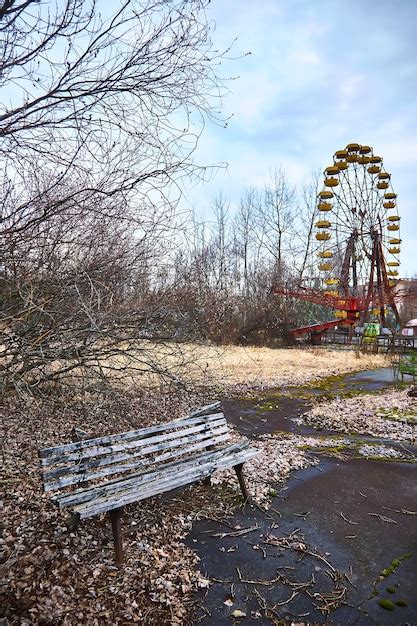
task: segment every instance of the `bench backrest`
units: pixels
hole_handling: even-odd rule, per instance
[[[104,480],[111,476],[116,479],[125,476],[127,472],[146,470],[188,457],[191,453],[202,452],[228,440],[230,436],[228,426],[223,414],[215,410],[219,408],[220,402],[203,408],[184,418],[133,431],[90,439],[68,444],[45,448],[39,451],[43,475],[43,484],[45,492],[58,490],[90,481]]]

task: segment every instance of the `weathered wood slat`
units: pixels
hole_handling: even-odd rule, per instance
[[[111,480],[94,486],[81,488],[70,493],[58,494],[50,498],[61,507],[72,506],[78,502],[90,500],[106,492],[110,493],[114,493],[135,483],[135,481],[141,481],[145,475],[149,474],[151,476],[155,475],[160,471],[170,468],[173,469],[184,464],[184,460],[176,460],[166,463],[159,468],[146,469],[135,473],[130,476]],[[217,450],[200,452],[192,457],[197,463],[204,462],[209,457],[215,459],[227,453],[227,454],[240,452],[248,448],[248,442],[245,441],[229,445]]]
[[[88,449],[51,458],[46,458],[42,460],[43,467],[59,463],[67,463],[73,461],[79,462],[84,459],[105,455],[130,449],[140,448],[146,446],[163,441],[178,438],[179,434],[184,436],[198,432],[208,431],[213,428],[227,423],[222,414],[218,414],[217,419],[213,420],[208,423],[203,422],[180,430],[154,436],[150,436],[112,445],[96,446],[90,446]]]
[[[192,435],[183,436],[181,431],[177,432],[178,438],[152,445],[142,446],[138,452],[136,449],[130,449],[86,460],[80,460],[46,470],[42,473],[45,484],[54,479],[73,474],[82,474],[93,469],[127,461],[169,448],[178,448],[192,442],[212,438],[230,431],[226,422],[211,429],[202,431]],[[186,451],[177,450],[176,454],[182,454]],[[209,443],[205,445],[213,445]]]
[[[186,465],[187,462],[193,461],[197,464],[206,462],[208,458],[214,460],[226,455],[241,453],[247,449],[249,445],[248,440],[223,447],[217,450],[201,452],[193,455],[191,459],[184,459],[172,461],[164,464],[157,468],[153,468],[134,473],[128,477],[120,479],[108,481],[99,485],[88,487],[74,491],[71,493],[58,494],[50,498],[61,508],[71,506],[94,499],[107,493],[112,494],[125,489],[138,483],[146,481],[145,476],[149,476],[149,480],[153,480],[153,477],[166,471],[174,471],[179,467]]]
[[[215,460],[207,461],[206,463],[195,466],[184,467],[167,476],[156,475],[153,481],[148,481],[146,485],[142,484],[138,484],[134,487],[132,486],[111,496],[107,495],[93,501],[74,507],[74,511],[78,513],[82,519],[102,513],[124,505],[144,499],[197,481],[211,474],[216,470],[229,468],[246,461],[255,456],[258,452],[252,449],[239,454],[234,454],[227,456],[222,456]]]
[[[161,424],[132,431],[99,437],[61,445],[44,448],[39,451],[40,458],[44,460],[57,456],[75,451],[87,449],[92,446],[95,447],[99,445],[108,445],[120,441],[144,438],[154,433],[167,431],[200,423],[206,423],[221,416],[223,417],[223,413],[219,412],[215,413],[199,415],[192,417],[189,416]]]
[[[44,476],[44,491],[46,492],[55,490],[72,485],[109,476],[116,474],[120,474],[141,467],[145,467],[161,461],[165,458],[172,458],[182,456],[190,452],[190,446],[185,445],[196,441],[200,442],[198,446],[200,448],[217,444],[226,441],[230,436],[226,425],[217,429],[186,437],[176,440],[151,446],[144,451],[143,448],[140,452],[130,455],[121,455],[126,459],[133,459],[139,457],[140,460],[126,463],[120,463],[110,464],[108,461],[103,468],[96,471],[89,471],[87,467],[81,470],[82,466],[73,465],[71,468],[65,468],[67,471],[64,476],[54,480],[48,481]],[[149,457],[145,455],[165,450],[167,448],[171,451],[163,455]],[[102,461],[106,461],[107,457],[105,457]]]

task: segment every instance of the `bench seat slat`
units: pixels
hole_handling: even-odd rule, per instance
[[[172,467],[165,475],[160,472],[156,472],[153,481],[149,474],[145,475],[148,479],[145,484],[139,482],[111,495],[106,494],[89,502],[75,506],[73,510],[80,515],[81,520],[125,505],[140,500],[195,482],[219,469],[227,469],[255,457],[257,452],[254,448],[240,452],[221,456],[216,459],[212,458],[201,464],[196,464],[195,460],[183,464],[173,472]]]
[[[57,457],[43,459],[43,465],[47,466],[60,463],[68,463],[72,461],[78,462],[82,459],[86,459],[132,449],[139,448],[149,445],[177,438],[180,434],[184,436],[190,434],[206,431],[227,423],[223,414],[217,414],[216,418],[207,423],[205,422],[190,426],[185,427],[180,430],[154,436],[141,437],[132,441],[128,441],[111,445],[96,446],[92,446],[85,450],[64,455]]]
[[[144,438],[155,433],[167,431],[202,423],[206,423],[223,415],[223,413],[218,411],[213,413],[208,414],[197,412],[197,415],[178,419],[148,427],[116,434],[103,436],[57,446],[47,447],[39,450],[39,457],[45,461],[72,452],[86,449],[100,445],[110,445],[119,441]]]
[[[149,480],[163,471],[172,470],[185,464],[187,459],[177,460],[166,463],[158,468],[143,470],[117,480],[113,480],[97,485],[76,490],[71,493],[58,494],[50,498],[61,508],[71,506],[94,499],[106,493],[110,495],[134,485],[139,482],[146,482],[146,476],[149,476]],[[249,445],[248,441],[244,441],[223,447],[217,450],[201,452],[192,456],[192,460],[196,463],[204,463],[209,456],[212,459],[216,459],[226,454],[232,454],[239,453],[247,449]]]
[[[92,458],[85,460],[82,457],[77,461],[49,469],[44,470],[43,475],[44,482],[47,483],[53,479],[56,479],[73,474],[83,474],[89,470],[137,458],[142,456],[146,456],[154,452],[161,451],[167,448],[176,448],[191,442],[210,438],[230,431],[226,422],[209,430],[204,430],[191,435],[183,435],[180,430],[177,434],[177,439],[170,439],[165,442],[152,445],[151,444],[145,445],[138,450],[134,449],[125,449],[120,452],[112,453],[96,458]],[[182,452],[178,451],[179,455]]]
[[[44,492],[52,491],[76,484],[109,476],[123,473],[132,469],[148,466],[165,459],[183,456],[194,449],[199,449],[226,441],[230,436],[227,424],[213,430],[192,435],[169,441],[164,444],[157,444],[130,454],[114,455],[79,465],[73,465],[68,468],[60,468],[61,476],[55,477],[49,473],[44,475]],[[165,450],[169,450],[164,454],[154,455]],[[192,446],[193,442],[198,442],[197,448]],[[132,461],[123,464],[119,461]],[[93,470],[98,465],[97,471]]]

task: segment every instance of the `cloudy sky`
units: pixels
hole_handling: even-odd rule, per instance
[[[217,23],[214,37],[216,44],[225,46],[237,37],[231,56],[237,57],[249,51],[251,55],[224,62],[223,76],[238,75],[239,79],[228,84],[231,92],[224,100],[225,112],[234,114],[227,128],[208,126],[198,148],[198,159],[207,162],[228,161],[227,171],[220,171],[212,182],[189,191],[189,200],[204,213],[219,189],[235,204],[246,186],[265,184],[272,168],[282,166],[291,182],[300,185],[315,171],[330,164],[334,152],[350,142],[372,145],[375,153],[383,156],[385,169],[392,173],[392,184],[398,196],[402,240],[401,275],[417,275],[416,171],[417,167],[417,0],[381,0],[377,3],[365,0],[213,0],[207,15]]]

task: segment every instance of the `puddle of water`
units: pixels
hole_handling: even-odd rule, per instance
[[[359,390],[369,391],[380,390],[392,386],[396,382],[393,369],[391,368],[379,368],[379,369],[364,371],[346,375],[342,378],[346,386],[353,385]]]
[[[353,393],[363,393],[377,391],[392,387],[396,383],[392,368],[378,368],[378,369],[332,377],[324,380],[315,386],[307,387],[282,387],[264,393],[257,399],[229,399],[224,401],[223,405],[226,418],[235,425],[239,432],[250,438],[255,438],[267,433],[273,433],[279,431],[304,435],[316,434],[319,430],[305,424],[298,424],[293,420],[312,408],[311,400],[322,396],[326,398],[349,396]],[[320,430],[321,435],[336,434],[336,431]]]
[[[359,393],[366,393],[388,389],[396,384],[393,368],[378,368],[378,369],[359,372],[332,377],[307,387],[298,387],[288,388],[288,392],[292,395],[296,394],[306,397],[311,397],[324,396],[328,398],[333,397],[342,396],[341,397]]]
[[[238,431],[249,438],[255,438],[267,433],[273,433],[279,431],[309,435],[317,431],[309,425],[297,425],[292,419],[300,416],[311,408],[311,404],[308,404],[305,400],[292,397],[281,396],[270,400],[227,400],[223,402],[223,410],[228,421],[235,425]]]

